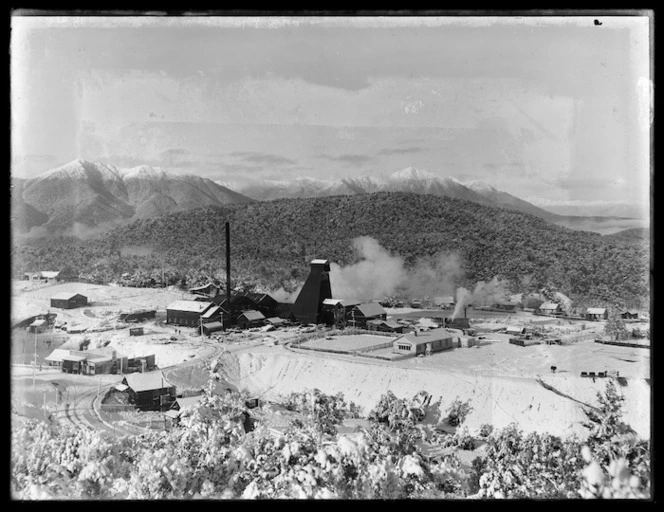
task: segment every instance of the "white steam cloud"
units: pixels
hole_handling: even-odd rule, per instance
[[[464,287],[457,288],[455,308],[451,319],[456,318],[469,303],[475,306],[490,306],[494,304],[509,300],[510,294],[508,283],[500,279],[496,276],[488,282],[482,281],[477,282],[472,293]]]
[[[335,263],[330,263],[330,279],[333,297],[362,300],[366,300],[396,295],[407,298],[433,297],[437,295],[452,295],[457,281],[462,278],[463,273],[459,257],[455,254],[442,253],[432,258],[418,260],[412,268],[406,268],[403,257],[392,254],[384,248],[374,238],[363,236],[352,240],[353,247],[361,259],[356,263],[343,267]]]

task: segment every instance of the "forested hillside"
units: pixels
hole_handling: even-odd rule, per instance
[[[466,286],[498,276],[509,281],[512,293],[527,292],[545,287],[562,292],[578,305],[601,304],[635,307],[649,307],[649,251],[647,246],[621,242],[595,233],[574,231],[552,225],[532,215],[488,207],[464,200],[406,193],[376,193],[362,195],[304,199],[286,199],[256,203],[203,208],[134,222],[97,238],[83,241],[71,237],[15,241],[14,270],[57,269],[101,282],[117,280],[124,272],[143,282],[160,283],[163,272],[165,283],[187,287],[225,276],[225,222],[231,222],[233,285],[258,285],[266,289],[294,289],[308,274],[308,262],[315,257],[324,257],[343,266],[358,260],[350,241],[359,236],[372,236],[387,250],[404,258],[406,265],[442,252],[459,255],[465,276],[457,285]]]

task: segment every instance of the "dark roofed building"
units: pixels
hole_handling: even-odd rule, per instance
[[[639,317],[639,312],[635,310],[627,310],[623,312],[620,315],[622,319],[638,319]]]
[[[401,333],[403,332],[403,325],[393,320],[387,320],[379,319],[377,320],[367,320],[367,329],[371,331]]]
[[[261,312],[253,310],[248,310],[240,314],[237,320],[237,325],[240,329],[244,329],[254,327],[262,326],[265,320],[265,316]]]
[[[348,325],[363,328],[367,328],[367,320],[386,320],[387,314],[381,305],[377,303],[366,303],[364,304],[360,304],[353,307],[347,312],[347,319]]]
[[[50,304],[51,302],[51,307],[65,309],[71,309],[84,306],[88,304],[88,299],[84,295],[76,293],[68,292],[61,292],[51,297]]]
[[[159,371],[155,372],[126,374],[122,381],[128,388],[130,402],[137,406],[138,408],[148,410],[162,410],[170,407],[176,396],[176,387],[167,381],[162,372]]]

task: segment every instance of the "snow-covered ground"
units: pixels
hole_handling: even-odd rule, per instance
[[[650,350],[595,344],[591,338],[602,330],[604,323],[582,323],[537,318],[525,313],[471,322],[474,329],[487,331],[479,347],[453,349],[427,357],[388,361],[308,351],[298,351],[283,345],[302,333],[294,327],[267,332],[263,330],[223,335],[222,342],[228,349],[222,357],[224,373],[229,382],[258,396],[275,398],[293,391],[316,388],[328,393],[340,392],[369,411],[388,389],[399,396],[410,398],[422,389],[440,399],[443,409],[456,398],[470,401],[473,410],[466,420],[468,428],[477,428],[487,422],[499,428],[515,421],[525,430],[546,431],[562,435],[572,432],[582,435],[582,404],[595,403],[597,393],[604,389],[604,379],[580,378],[580,372],[618,371],[623,378],[619,389],[625,397],[626,419],[641,436],[648,437],[650,423],[650,385],[644,380],[650,377]],[[154,354],[159,368],[175,365],[207,353],[217,341],[196,335],[196,329],[164,325],[165,307],[173,301],[194,297],[178,291],[71,283],[34,288],[29,283],[15,282],[11,316],[14,322],[49,311],[58,314],[56,322],[85,332],[77,334],[66,333],[65,347],[75,348],[87,337],[90,349],[104,346],[130,357]],[[538,345],[519,347],[508,343],[509,336],[495,331],[506,326],[533,326],[541,321],[553,337],[589,334],[589,339],[566,345]],[[140,324],[146,333],[142,336],[128,336],[131,325],[117,321],[118,314],[140,309],[156,309],[157,318]],[[89,298],[91,305],[73,310],[50,309],[50,297],[62,291],[81,293]],[[550,366],[558,367],[554,374]]]

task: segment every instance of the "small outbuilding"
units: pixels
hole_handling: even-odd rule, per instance
[[[218,321],[213,321],[215,322],[210,322],[202,324],[202,334],[208,336],[209,336],[213,333],[225,330],[224,329],[223,324]]]
[[[452,308],[454,307],[455,303],[454,298],[451,296],[443,296],[441,297],[435,297],[434,300],[434,304],[435,306],[443,309]]]
[[[143,327],[138,327],[134,328],[130,328],[129,331],[130,336],[141,336],[144,334],[144,330]]]
[[[27,331],[33,333],[43,333],[49,329],[49,324],[47,319],[41,318],[37,318],[28,326]]]
[[[81,294],[69,292],[61,292],[51,297],[50,301],[51,307],[63,309],[72,309],[85,306],[89,303],[87,297]]]
[[[454,338],[452,334],[444,329],[435,329],[425,332],[415,332],[404,334],[393,341],[393,351],[397,353],[413,355],[428,354],[450,349],[454,347]]]
[[[552,302],[544,302],[538,307],[536,311],[537,311],[541,314],[546,315],[559,315],[563,313],[562,308],[559,304]]]
[[[585,319],[592,321],[604,320],[608,319],[608,312],[606,308],[600,308],[588,308],[585,315]]]
[[[635,310],[626,310],[620,314],[621,318],[625,320],[630,319],[639,319],[639,312]]]
[[[398,333],[403,333],[404,326],[393,320],[384,320],[381,319],[377,320],[367,320],[367,329],[371,331],[385,332]]]
[[[261,326],[265,320],[265,316],[261,312],[253,310],[249,310],[241,313],[237,320],[237,325],[240,329],[244,329]]]
[[[265,319],[265,323],[269,325],[271,325],[275,327],[280,327],[284,326],[285,322],[285,320],[279,317],[271,317]]]
[[[522,335],[526,334],[526,329],[527,328],[523,327],[510,326],[505,329],[505,334],[514,335]]]
[[[459,336],[458,339],[458,347],[463,348],[470,348],[474,346],[476,346],[477,342],[475,337],[469,336]]]
[[[129,401],[140,409],[149,410],[162,410],[170,408],[176,396],[176,387],[168,382],[161,371],[145,373],[134,373],[126,375],[121,382],[128,387]]]

